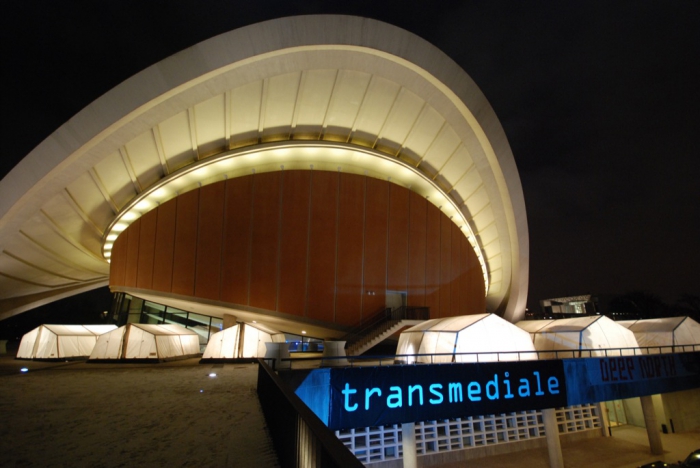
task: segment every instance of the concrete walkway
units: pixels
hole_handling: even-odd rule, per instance
[[[198,365],[198,359],[158,364],[116,364],[48,363],[17,361],[10,357],[0,357],[0,467],[63,466],[118,467],[136,466],[251,467],[262,468],[279,466],[264,421],[256,392],[257,364]],[[29,371],[21,374],[20,367],[27,367]]]
[[[612,437],[586,439],[561,446],[565,468],[633,468],[658,460],[673,462],[685,459],[691,451],[700,448],[700,431],[681,434],[661,434],[665,452],[663,455],[650,455],[646,429],[632,426],[613,427]],[[472,467],[505,468],[548,468],[549,464],[546,447],[467,461],[459,463],[439,465],[443,468]]]

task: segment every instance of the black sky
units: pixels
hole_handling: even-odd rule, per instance
[[[131,75],[187,47],[218,34],[267,19],[298,14],[343,13],[371,17],[402,27],[428,40],[456,61],[477,83],[491,103],[508,136],[521,175],[530,232],[530,275],[529,308],[535,308],[539,299],[585,293],[617,294],[644,289],[672,302],[682,293],[700,295],[700,183],[700,144],[700,2],[694,0],[575,2],[463,1],[418,2],[364,1],[349,2],[181,1],[34,1],[3,2],[0,9],[2,60],[2,148],[0,176],[4,176],[16,162],[83,107]]]

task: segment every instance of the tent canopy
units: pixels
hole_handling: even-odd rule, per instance
[[[203,355],[203,359],[228,359],[258,357],[264,357],[266,353],[266,348],[265,343],[275,342],[282,343],[286,342],[284,334],[278,331],[260,324],[245,323],[241,322],[233,326],[218,332],[211,336]]]
[[[158,360],[175,359],[199,355],[199,335],[193,331],[178,325],[169,324],[163,325],[129,323],[122,327],[100,336],[90,356],[90,360],[137,359],[151,359]]]
[[[48,359],[87,358],[93,350],[98,336],[115,329],[116,325],[54,325],[44,324],[23,335],[16,357],[20,359]]]
[[[644,350],[652,353],[657,352],[674,352],[673,346],[683,346],[680,350],[676,349],[675,352],[682,351],[693,351],[693,345],[700,345],[700,324],[689,317],[685,316],[677,317],[660,318],[631,321],[618,322],[633,332],[640,347],[669,347],[655,350],[652,349]]]
[[[401,333],[397,351],[398,355],[409,355],[400,359],[410,362],[479,362],[536,359],[533,344],[528,333],[494,314],[478,314],[429,320],[408,329]],[[479,355],[465,354],[459,353],[479,353]],[[428,356],[411,356],[416,354]]]
[[[554,320],[520,321],[516,325],[522,329],[529,331],[535,347],[538,351],[571,350],[579,351],[588,350],[585,356],[595,356],[633,354],[638,345],[633,333],[624,327],[604,316],[588,316],[584,317]],[[558,356],[553,354],[551,355],[540,355],[540,358],[549,358]],[[579,353],[571,353],[575,357],[584,355]],[[614,351],[599,351],[605,349]],[[559,357],[568,357],[560,354]]]

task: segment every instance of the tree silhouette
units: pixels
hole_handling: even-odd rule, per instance
[[[644,291],[633,291],[617,297],[610,301],[610,311],[615,313],[633,318],[644,319],[665,317],[669,316],[669,308],[667,304],[657,296],[652,293]]]

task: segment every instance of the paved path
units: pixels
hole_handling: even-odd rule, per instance
[[[661,434],[665,451],[663,455],[650,455],[646,429],[632,426],[613,427],[613,436],[589,439],[571,443],[562,447],[565,468],[633,468],[658,460],[673,462],[685,459],[690,452],[700,448],[700,431],[681,434]],[[546,448],[541,448],[494,456],[457,463],[438,465],[442,468],[484,467],[493,468],[549,468],[549,462]]]

